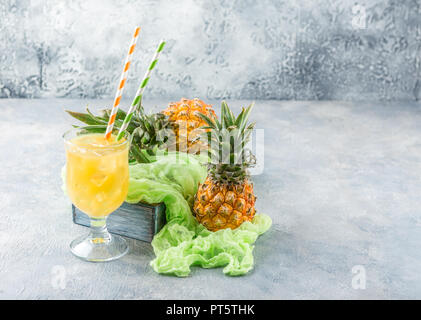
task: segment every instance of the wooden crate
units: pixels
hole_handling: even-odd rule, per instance
[[[159,232],[166,222],[165,206],[163,203],[152,205],[143,203],[131,204],[124,202],[121,207],[111,214],[107,219],[108,232],[151,243],[154,235]],[[90,223],[89,217],[73,205],[72,204],[73,222],[77,224],[89,227]]]

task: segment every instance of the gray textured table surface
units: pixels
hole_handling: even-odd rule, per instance
[[[0,230],[0,298],[39,299],[47,298],[66,299],[90,298],[94,299],[207,298],[223,299],[322,298],[421,298],[421,105],[416,103],[392,103],[295,102],[258,101],[251,117],[265,130],[265,166],[263,174],[254,177],[258,211],[271,215],[274,223],[272,229],[258,239],[254,252],[256,267],[247,276],[233,278],[224,276],[221,269],[194,269],[188,279],[157,275],[148,265],[154,254],[149,244],[130,240],[131,252],[119,261],[102,264],[85,263],[72,256],[68,247],[71,240],[87,230],[72,224],[69,201],[61,191],[60,170],[65,161],[61,135],[73,121],[63,112],[64,108],[81,109],[88,103],[94,109],[108,105],[111,101],[61,100],[0,100]],[[366,271],[366,289],[357,289],[352,285],[354,276],[362,276],[361,269]],[[243,102],[233,100],[230,104],[238,108]],[[152,102],[147,105],[165,106],[163,102]]]

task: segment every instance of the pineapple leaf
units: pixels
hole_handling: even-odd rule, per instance
[[[112,109],[103,109],[99,111],[99,115],[97,117],[101,118],[103,120],[108,122],[109,117],[111,110]]]
[[[254,128],[256,124],[256,122],[253,122],[249,124],[246,129],[249,130],[255,129]]]
[[[78,127],[80,128],[87,131],[87,132],[94,133],[104,133],[106,129],[107,125],[91,125],[93,126],[87,125],[89,126]]]
[[[221,105],[221,119],[222,127],[225,128],[229,127],[230,125],[230,121],[229,117],[227,104],[226,104],[224,100]]]
[[[205,121],[211,129],[216,129],[217,126],[216,125],[214,121],[213,121],[207,116],[201,113],[197,113],[197,115]]]
[[[103,120],[89,114],[81,113],[68,110],[65,110],[68,114],[80,121],[86,124],[91,125],[103,124],[105,123]]]
[[[93,118],[95,118],[97,117],[93,114],[91,112],[87,106],[86,110],[89,115]]]
[[[215,124],[218,129],[218,130],[222,130],[222,125],[217,118],[216,120],[215,118]]]
[[[226,123],[226,127],[228,127],[235,123],[235,119],[226,102],[224,100],[221,105],[221,110],[223,110],[224,111],[222,116],[221,117]]]
[[[208,167],[210,176],[216,180],[225,183],[236,183],[248,178],[248,173],[247,169],[255,164],[255,159],[250,150],[246,149],[246,144],[250,141],[255,123],[248,123],[248,118],[255,103],[251,103],[248,107],[242,109],[236,118],[224,100],[221,105],[221,115],[220,122],[215,119],[206,127],[208,140],[211,145],[208,154],[212,156],[211,162]]]
[[[126,116],[126,112],[120,109],[117,110],[116,119],[120,120],[124,120]]]
[[[226,128],[226,120],[225,122],[226,116],[226,111],[224,103],[222,103],[221,106],[221,123],[223,128]]]
[[[133,146],[131,149],[131,153],[138,163],[148,163],[152,162],[150,158],[146,156],[138,146]]]
[[[241,122],[242,123],[244,116],[245,109],[243,107],[242,110],[240,114],[238,116],[235,121],[235,125],[238,127],[240,127]]]
[[[241,121],[240,131],[244,131],[245,127],[246,127],[248,118],[250,113],[254,106],[254,102],[252,102],[245,110],[242,122]]]

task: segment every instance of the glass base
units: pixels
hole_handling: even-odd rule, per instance
[[[88,236],[87,238],[86,236],[78,238],[71,242],[70,247],[73,254],[79,258],[86,261],[95,262],[103,262],[115,260],[125,255],[128,251],[128,246],[124,238],[120,236],[116,235],[111,235],[110,240],[104,243],[99,242],[95,242]]]
[[[91,232],[86,236],[79,237],[71,242],[70,247],[72,253],[80,259],[91,262],[105,262],[115,260],[125,255],[129,250],[126,240],[122,237],[117,235],[112,235],[105,229],[105,219],[91,219]]]

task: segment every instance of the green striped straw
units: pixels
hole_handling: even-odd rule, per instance
[[[120,140],[123,137],[124,133],[128,126],[138,105],[141,103],[144,90],[150,78],[151,73],[158,61],[159,56],[165,45],[165,41],[161,40],[157,49],[154,55],[147,71],[145,74],[140,86],[137,91],[134,99],[129,109],[121,127],[116,140]]]

